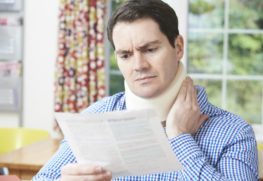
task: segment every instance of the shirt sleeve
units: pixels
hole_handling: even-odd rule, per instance
[[[58,150],[53,156],[41,169],[33,178],[32,181],[52,181],[57,180],[60,178],[61,174],[61,167],[62,167],[70,163],[76,163],[76,159],[72,152],[70,147],[66,140],[63,140],[60,144],[60,146]]]
[[[251,181],[258,180],[257,165],[258,165],[256,140],[255,140],[253,131],[251,127],[250,127],[239,132],[236,136],[235,140],[228,145],[226,145],[223,152],[221,153],[216,165],[214,167],[209,164],[208,160],[205,155],[199,147],[193,137],[189,134],[183,134],[169,140],[173,150],[176,155],[182,164],[184,168],[183,175],[184,173],[185,180],[209,180],[214,181],[221,180],[219,181],[230,180],[249,180]]]

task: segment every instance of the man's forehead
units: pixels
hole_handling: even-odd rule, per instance
[[[151,18],[141,18],[136,20],[135,20],[131,22],[124,21],[120,21],[116,23],[113,29],[113,36],[115,32],[119,33],[123,30],[127,31],[128,30],[134,31],[136,30],[140,32],[145,32],[143,31],[152,32],[158,32],[162,33],[159,27],[158,23],[157,23]]]
[[[133,47],[139,48],[145,46],[147,46],[153,44],[157,44],[161,42],[161,37],[159,36],[164,36],[160,30],[159,31],[159,27],[157,23],[151,19],[147,18],[146,19],[144,18],[145,19],[140,19],[136,21],[130,23],[128,22],[118,22],[115,26],[113,32],[113,39],[115,46],[116,49],[127,49],[125,50],[131,49],[131,45]]]

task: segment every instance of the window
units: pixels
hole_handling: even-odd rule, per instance
[[[189,4],[188,27],[188,39],[186,40],[188,45],[187,60],[187,72],[194,80],[195,84],[205,86],[210,101],[217,106],[237,114],[253,123],[262,123],[263,117],[263,10],[263,0],[216,0],[188,0]],[[114,56],[113,51],[111,48],[110,67],[110,95],[124,90],[123,83],[123,79],[119,71]],[[111,0],[113,10],[125,0]]]
[[[260,123],[263,119],[263,10],[263,0],[220,0],[216,1],[210,0],[189,0],[188,38],[188,53],[187,70],[191,77],[194,78],[196,84],[202,85],[206,87],[210,102],[216,105],[239,115],[245,119],[249,120],[253,123]]]

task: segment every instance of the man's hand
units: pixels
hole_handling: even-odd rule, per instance
[[[168,115],[166,122],[166,130],[168,138],[170,139],[184,133],[190,133],[191,135],[195,134],[200,127],[209,117],[209,115],[201,115],[200,110],[198,103],[196,90],[192,80],[190,77],[187,77],[182,84],[182,85],[179,92],[174,104],[171,109]]]
[[[106,181],[111,180],[112,176],[111,172],[106,170],[99,166],[93,166],[82,164],[68,164],[62,168],[62,172],[61,181]]]

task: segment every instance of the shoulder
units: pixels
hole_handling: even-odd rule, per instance
[[[207,139],[215,141],[216,140],[218,141],[223,140],[223,142],[228,143],[232,141],[237,139],[241,139],[242,136],[245,136],[250,137],[254,139],[254,135],[252,127],[242,118],[239,116],[235,114],[225,110],[217,107],[209,102],[208,99],[206,92],[204,87],[198,86],[196,86],[198,93],[198,98],[199,104],[202,114],[206,114],[210,115],[210,118],[202,125],[200,130],[197,133],[196,137],[202,139]]]
[[[257,160],[256,157],[257,149],[255,136],[252,127],[243,119],[237,115],[219,108],[209,103],[208,107],[207,112],[211,117],[202,125],[198,131],[194,136],[195,141],[196,141],[203,152],[207,155],[210,162],[216,165],[221,156],[226,154],[230,155],[233,154],[232,157],[236,157],[236,156],[244,154],[252,160]]]
[[[238,115],[235,114],[223,109],[217,107],[208,102],[207,111],[209,113],[210,117],[210,121],[208,121],[208,124],[212,124],[214,128],[215,127],[216,127],[232,131],[233,132],[241,131],[248,128],[252,128],[245,120]]]
[[[251,126],[244,119],[239,116],[235,114],[219,108],[213,105],[209,102],[208,103],[206,113],[210,115],[210,117],[204,124],[201,128],[200,133],[199,133],[201,137],[205,134],[207,139],[215,141],[220,141],[221,143],[225,143],[225,145],[233,144],[233,142],[237,142],[239,140],[243,140],[248,138],[251,140],[255,140],[255,138],[253,130]]]
[[[125,97],[125,93],[123,91],[112,96],[106,97],[100,100],[95,103],[94,103],[87,108],[82,111],[83,114],[93,113],[108,112],[113,111],[122,110],[126,109]]]

